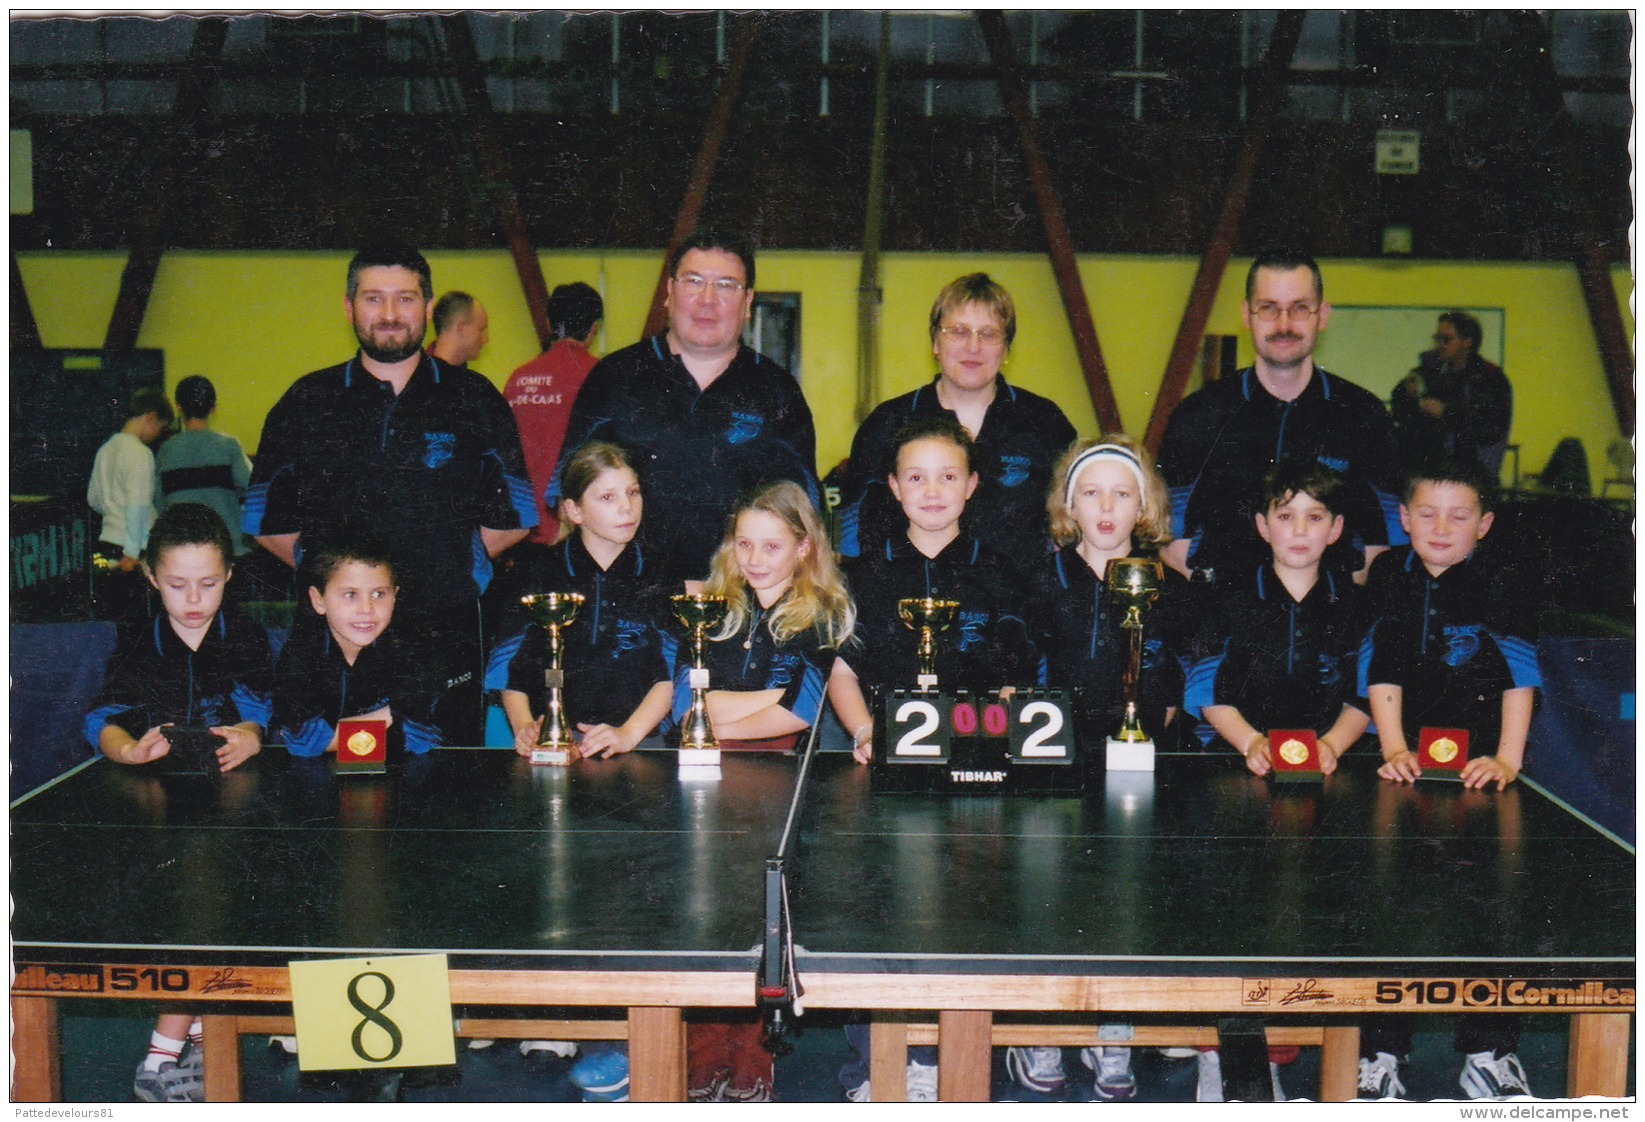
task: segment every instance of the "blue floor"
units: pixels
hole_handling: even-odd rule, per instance
[[[146,1048],[154,1011],[133,1003],[88,1000],[61,1002],[64,1098],[66,1102],[129,1102],[132,1072]],[[488,1048],[475,1051],[459,1040],[456,1072],[446,1071],[431,1085],[404,1089],[407,1102],[575,1102],[581,1094],[566,1078],[574,1059],[521,1057],[516,1041],[501,1040]],[[791,1102],[840,1102],[844,1098],[836,1075],[849,1054],[840,1016],[815,1010],[802,1017],[793,1052],[776,1060],[776,1098]],[[343,1080],[330,1073],[301,1073],[295,1059],[270,1051],[265,1036],[242,1039],[243,1096],[248,1102],[348,1102],[350,1092]],[[1443,1018],[1434,1018],[1434,1030],[1416,1033],[1412,1058],[1400,1070],[1408,1098],[1416,1100],[1453,1099],[1463,1097],[1456,1080],[1462,1058],[1450,1049],[1449,1028]],[[1538,1097],[1562,1097],[1565,1085],[1567,1040],[1564,1017],[1529,1016],[1524,1019],[1519,1054]],[[1149,1048],[1136,1056],[1137,1102],[1193,1102],[1197,1077],[1194,1059],[1170,1059]],[[1003,1049],[994,1049],[992,1092],[995,1101],[1038,1102],[1092,1100],[1090,1073],[1079,1063],[1077,1049],[1064,1050],[1069,1085],[1057,1095],[1036,1094],[1013,1084],[1006,1072]],[[1318,1049],[1304,1048],[1296,1061],[1280,1069],[1286,1096],[1312,1098],[1318,1093]],[[1632,1062],[1628,1093],[1634,1093]]]

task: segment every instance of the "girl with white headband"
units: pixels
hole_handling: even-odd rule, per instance
[[[1097,751],[1119,726],[1125,710],[1121,681],[1129,639],[1120,626],[1125,611],[1108,595],[1103,581],[1109,561],[1156,548],[1171,541],[1169,500],[1163,482],[1146,452],[1128,436],[1114,435],[1073,442],[1056,462],[1046,500],[1051,532],[1059,548],[1030,573],[1032,637],[1047,657],[1047,685],[1079,691],[1072,704],[1084,751]],[[1139,714],[1146,731],[1163,743],[1167,719],[1181,692],[1182,669],[1162,638],[1160,607],[1167,605],[1181,579],[1168,569],[1160,602],[1145,616],[1145,646]],[[1094,1096],[1106,1100],[1130,1099],[1137,1092],[1127,1047],[1105,1046],[1081,1048],[1080,1061],[1092,1071]],[[1066,1082],[1061,1049],[1053,1045],[1010,1048],[1007,1067],[1019,1084],[1048,1093]]]

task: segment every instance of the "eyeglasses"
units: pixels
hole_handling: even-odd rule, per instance
[[[744,291],[746,285],[742,281],[729,277],[721,277],[710,280],[694,273],[690,273],[675,278],[675,283],[689,294],[694,296],[710,289],[716,297],[734,298]]]
[[[948,325],[940,328],[940,332],[950,340],[961,345],[967,344],[974,335],[980,345],[991,346],[1000,344],[1004,338],[1004,332],[999,328],[990,326],[975,329],[962,325]]]
[[[1265,302],[1257,304],[1251,311],[1260,320],[1266,322],[1276,321],[1283,313],[1291,320],[1295,321],[1311,319],[1319,312],[1320,307],[1299,301],[1285,308],[1274,302]]]
[[[1457,341],[1460,337],[1455,334],[1439,334],[1437,333],[1432,336],[1432,340],[1437,343],[1444,344]]]

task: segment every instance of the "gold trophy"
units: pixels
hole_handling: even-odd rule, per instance
[[[1122,680],[1126,709],[1120,730],[1107,740],[1106,766],[1109,771],[1154,771],[1154,744],[1138,719],[1137,708],[1143,639],[1142,612],[1157,600],[1163,576],[1161,562],[1150,559],[1126,557],[1109,560],[1104,580],[1110,593],[1127,611],[1120,627],[1129,633],[1127,657]]]
[[[957,601],[928,598],[915,598],[898,600],[898,614],[907,626],[920,632],[920,641],[918,649],[919,671],[917,680],[920,692],[933,692],[937,686],[934,664],[936,650],[935,633],[947,629],[952,623],[960,606]]]
[[[670,597],[676,617],[690,630],[693,662],[688,676],[693,699],[682,723],[679,757],[679,766],[714,766],[719,764],[719,746],[711,726],[706,706],[706,694],[709,684],[709,673],[704,664],[704,647],[708,631],[721,623],[727,614],[728,604],[724,597],[685,592]]]
[[[573,622],[585,598],[580,593],[549,592],[523,596],[522,600],[535,622],[549,632],[549,666],[544,672],[546,698],[541,731],[530,758],[532,764],[567,766],[570,762],[573,740],[563,707],[562,694],[564,675],[561,663],[563,650],[561,630]]]

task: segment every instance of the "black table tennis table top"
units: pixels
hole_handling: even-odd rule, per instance
[[[1457,781],[1427,780],[1410,785],[1378,780],[1372,759],[1351,760],[1320,784],[1280,784],[1252,775],[1235,757],[1161,754],[1156,772],[1097,774],[1081,798],[885,796],[874,792],[860,769],[823,766],[808,800],[806,839],[794,873],[793,924],[806,969],[852,972],[1237,975],[1259,965],[1292,973],[1371,977],[1447,962],[1459,973],[1536,977],[1634,975],[1636,878],[1634,850],[1531,785],[1520,781],[1502,792],[1466,789]]]
[[[803,798],[799,846],[788,857],[794,938],[809,970],[1237,974],[1251,962],[1368,975],[1408,962],[1474,964],[1496,975],[1633,977],[1635,853],[1524,782],[1497,794],[1440,782],[1405,786],[1378,781],[1366,761],[1353,761],[1320,786],[1281,787],[1246,773],[1233,758],[1161,755],[1157,772],[1095,777],[1083,797],[876,794],[867,771],[839,754],[816,758]],[[383,777],[333,777],[328,761],[293,760],[274,748],[227,776],[163,776],[98,760],[12,804],[13,943],[18,955],[97,956],[116,948],[164,949],[170,957],[281,963],[297,957],[442,951],[469,968],[751,969],[762,933],[763,871],[779,840],[802,762],[795,757],[726,753],[719,778],[681,779],[671,752],[642,752],[565,769],[534,767],[510,750],[448,749],[410,760]]]

